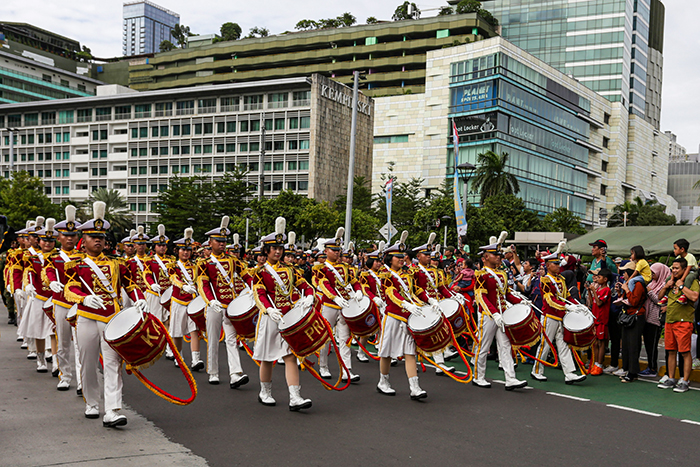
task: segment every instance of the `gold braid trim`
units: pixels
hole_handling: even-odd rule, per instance
[[[84,297],[73,292],[70,287],[74,286],[78,287],[82,287],[82,284],[74,278],[77,273],[69,275],[67,271],[67,282],[64,288],[64,295],[67,300],[72,303],[83,303]]]

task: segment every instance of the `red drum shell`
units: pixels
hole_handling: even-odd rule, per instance
[[[505,326],[505,332],[513,347],[532,346],[540,340],[542,328],[540,322],[531,308],[525,304],[519,303],[508,308],[502,313]]]
[[[56,323],[54,314],[54,310],[53,303],[52,299],[48,299],[42,306],[43,311],[53,324],[55,327]]]
[[[202,332],[206,332],[206,324],[205,311],[206,303],[202,297],[198,296],[189,303],[187,307],[187,313],[189,317],[196,325],[198,329]]]
[[[167,310],[171,309],[170,308],[170,304],[173,292],[173,286],[171,285],[163,291],[160,295],[160,302],[161,306]]]
[[[121,358],[135,369],[145,368],[156,362],[165,350],[167,342],[165,334],[161,330],[156,318],[150,313],[140,313],[136,307],[130,307],[119,312],[107,323],[104,333],[105,341],[119,354]]]
[[[226,309],[226,316],[234,327],[236,331],[237,335],[245,339],[254,339],[256,334],[257,324],[259,316],[259,311],[251,292],[246,293],[244,292],[231,302]]]
[[[439,303],[445,317],[452,327],[455,337],[458,337],[464,333],[467,329],[467,320],[464,308],[460,303],[453,299],[445,299]]]
[[[436,353],[441,351],[451,343],[450,325],[447,319],[443,315],[433,312],[431,306],[426,306],[421,309],[426,318],[422,318],[415,315],[410,316],[408,322],[408,328],[414,338],[416,346],[421,352],[428,354]]]
[[[350,300],[350,307],[341,309],[341,312],[352,334],[359,337],[363,337],[373,335],[377,333],[380,327],[380,321],[378,309],[372,300],[365,295],[360,303],[354,300]]]
[[[69,310],[67,314],[66,319],[72,327],[76,327],[77,317],[77,304],[74,304]]]
[[[596,338],[594,319],[589,315],[577,313],[566,313],[562,321],[563,331],[563,338],[566,343],[577,350],[586,349],[590,347]]]
[[[324,319],[312,306],[307,312],[302,311],[301,306],[296,306],[284,316],[285,321],[284,328],[280,328],[280,333],[296,355],[302,358],[307,356],[317,351],[331,339],[331,337],[325,324]],[[288,320],[292,320],[287,324]]]

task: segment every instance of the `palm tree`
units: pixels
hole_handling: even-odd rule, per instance
[[[128,206],[127,202],[117,190],[109,190],[105,188],[100,188],[92,192],[86,202],[87,208],[91,210],[92,203],[96,201],[103,201],[106,205],[105,219],[111,224],[112,229],[121,233],[126,232],[133,226],[133,219]]]
[[[477,159],[477,167],[472,183],[472,187],[475,191],[480,192],[482,205],[486,198],[499,194],[517,194],[520,190],[519,184],[517,178],[512,174],[506,171],[509,155],[505,152],[499,155],[490,150],[484,153],[478,154]]]

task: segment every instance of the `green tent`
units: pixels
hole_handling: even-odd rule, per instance
[[[650,226],[646,227],[617,227],[597,229],[568,242],[567,248],[569,252],[589,256],[592,248],[588,245],[598,239],[603,239],[608,245],[608,255],[629,258],[630,248],[636,245],[643,246],[648,256],[656,256],[672,254],[673,250],[673,242],[679,239],[684,238],[690,242],[690,252],[697,256],[700,252],[700,226]]]

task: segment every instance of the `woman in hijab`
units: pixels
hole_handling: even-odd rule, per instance
[[[670,270],[666,265],[657,262],[651,265],[652,279],[647,288],[647,299],[645,305],[646,315],[645,313],[646,322],[643,329],[643,339],[647,357],[648,365],[647,369],[640,372],[639,376],[653,377],[657,376],[658,345],[662,328],[660,320],[661,309],[657,304],[659,300],[658,294],[668,280],[671,274]]]

